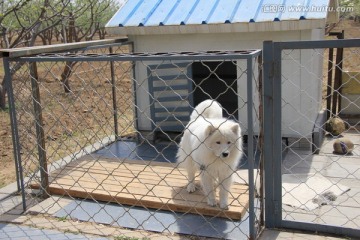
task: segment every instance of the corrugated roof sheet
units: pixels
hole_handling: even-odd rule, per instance
[[[325,19],[327,15],[327,7],[330,0],[128,0],[124,0],[122,6],[105,27],[108,27],[165,26],[211,24],[239,23],[260,22],[311,19]]]

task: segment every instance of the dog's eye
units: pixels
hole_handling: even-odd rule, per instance
[[[228,140],[227,144],[231,144],[230,140],[229,142]]]
[[[216,144],[221,144],[221,142],[219,141],[217,141]]]

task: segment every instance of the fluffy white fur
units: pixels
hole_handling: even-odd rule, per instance
[[[200,171],[202,189],[207,199],[207,203],[211,206],[216,206],[216,188],[220,187],[219,197],[220,199],[219,204],[221,208],[228,209],[228,197],[232,181],[232,175],[236,169],[242,154],[241,131],[240,124],[222,117],[222,109],[219,103],[213,100],[205,100],[198,105],[193,111],[190,117],[190,121],[187,125],[180,143],[177,158],[178,162],[187,170],[189,182],[187,188],[188,193],[196,191],[194,181],[197,171]]]
[[[208,118],[221,118],[223,117],[222,112],[222,108],[220,104],[216,101],[208,99],[198,104],[191,114],[190,117],[190,121],[194,121],[195,120],[199,117]]]

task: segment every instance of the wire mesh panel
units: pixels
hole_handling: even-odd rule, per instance
[[[157,232],[157,237],[171,239],[190,235],[234,239],[255,238],[262,227],[261,152],[261,123],[261,68],[260,51],[181,53],[131,53],[131,45],[115,45],[92,47],[72,53],[45,53],[40,55],[6,59],[13,131],[15,152],[26,213],[46,216],[45,221],[53,228],[59,227],[56,221],[72,223],[76,221],[91,223],[93,233],[105,236],[137,235],[141,238],[149,238]],[[186,159],[190,160],[195,169],[194,180],[190,169],[180,163]],[[27,223],[38,226],[37,218],[29,218]],[[86,231],[82,225],[70,231]],[[15,69],[10,76],[11,69]]]
[[[269,210],[275,212],[274,217],[269,216],[268,222],[273,226],[294,228],[315,231],[320,231],[352,236],[359,236],[360,223],[359,174],[360,165],[359,158],[359,117],[360,107],[359,103],[360,69],[354,62],[359,60],[359,42],[351,40],[343,41],[324,41],[285,43],[266,43],[265,60],[274,63],[274,76],[268,75],[273,82],[266,86],[265,97],[269,94],[274,97],[272,107],[267,109],[265,122],[270,121],[275,130],[265,142],[272,144],[274,149],[266,169],[271,169],[265,182],[272,179],[275,185],[266,187],[271,200],[268,202]],[[267,149],[264,153],[267,157],[269,153]]]

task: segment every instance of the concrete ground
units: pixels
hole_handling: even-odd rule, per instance
[[[21,205],[22,200],[20,196],[13,193],[17,190],[16,184],[11,184],[0,190],[0,239],[103,239],[119,239],[123,240],[148,239],[210,239],[208,238],[199,238],[186,235],[180,235],[169,233],[158,233],[142,230],[133,230],[105,224],[84,221],[74,218],[60,218],[54,217],[54,213],[65,207],[69,202],[75,200],[62,197],[51,196],[50,201],[39,201],[35,198],[31,198],[27,203],[29,207],[24,215]],[[349,215],[354,214],[358,217],[360,191],[359,182],[360,180],[358,158],[360,154],[359,148],[355,148],[355,153],[351,156],[341,158],[332,154],[331,149],[332,144],[329,143],[325,145],[319,155],[315,156],[310,155],[306,152],[294,152],[284,159],[284,173],[308,173],[314,170],[331,179],[340,176],[342,183],[351,187],[351,191],[341,195],[339,203],[323,207],[321,209],[331,208],[331,210],[335,210],[340,207],[348,211]],[[284,231],[280,230],[265,230],[258,239],[264,240],[289,239],[331,240],[342,239],[351,239],[347,238],[325,236],[314,233],[308,233]],[[325,222],[332,220],[337,221],[345,219],[347,215],[332,214],[329,210],[324,214],[319,210],[315,215]],[[295,211],[291,209],[287,212],[288,206],[283,209],[288,215],[297,220],[309,217],[308,211],[305,215],[301,209]],[[354,135],[354,140],[358,146],[360,144],[358,135]],[[359,219],[354,218],[350,223],[358,224]],[[341,160],[341,168],[338,167]]]
[[[26,214],[22,214],[21,200],[21,196],[7,195],[9,192],[13,192],[16,188],[14,184],[0,190],[0,239],[14,239],[18,240],[23,239],[37,240],[44,239],[77,239],[81,240],[86,239],[116,239],[120,240],[153,239],[211,239],[209,238],[199,238],[173,234],[156,233],[147,231],[126,229],[103,224],[99,224],[92,222],[85,222],[74,219],[56,218],[51,215],[63,207],[63,205],[73,200],[70,199],[66,200],[60,197],[61,201],[57,201],[54,195],[51,199],[40,202],[27,202],[31,207],[27,210]],[[293,239],[328,240],[345,239],[350,239],[346,238],[323,236],[318,234],[304,233],[275,230],[264,230],[258,239],[262,240]],[[62,204],[51,204],[51,202],[56,202]]]
[[[351,238],[347,238],[333,237],[321,235],[308,233],[303,233],[287,231],[273,230],[264,230],[264,231],[258,239],[261,240],[293,240],[297,239],[310,240],[336,240],[345,239],[349,239]]]
[[[50,229],[46,229],[46,226],[40,227],[32,227],[26,226],[19,224],[6,224],[0,223],[0,239],[8,239],[13,240],[28,239],[32,240],[47,239],[52,239],[50,240],[59,239],[59,240],[66,239],[82,240],[89,239],[99,240],[110,239],[114,239],[114,237],[105,237],[99,236],[95,234],[73,233],[70,232]],[[293,232],[288,232],[276,230],[265,230],[258,239],[261,240],[293,240],[297,239],[322,240],[331,240],[350,239],[348,238],[344,238],[325,236],[314,234],[309,234]],[[144,237],[144,235],[140,233],[134,231],[134,232],[123,233],[116,238],[115,239],[161,239],[195,239],[193,238],[184,237],[178,236],[166,236],[159,234],[153,234],[149,236]]]

